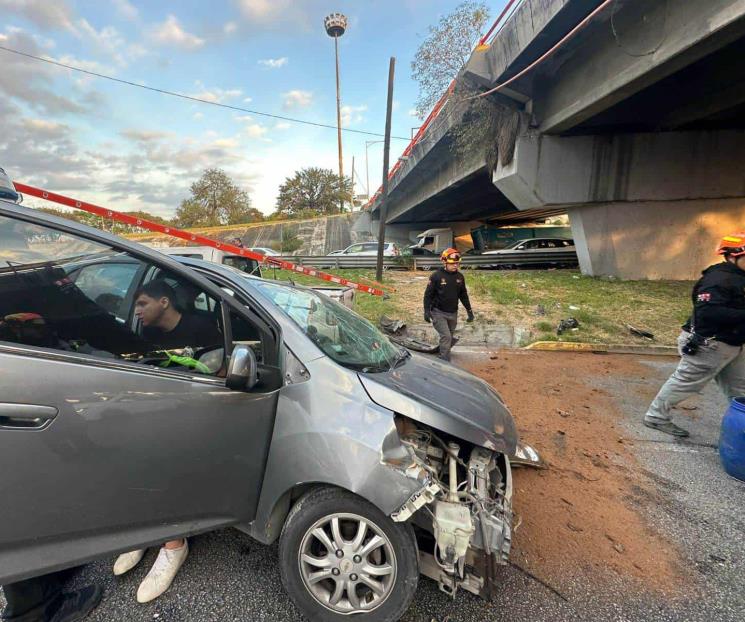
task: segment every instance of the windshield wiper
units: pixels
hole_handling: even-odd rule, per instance
[[[408,349],[402,348],[401,352],[397,358],[393,362],[390,368],[392,370],[396,368],[408,358],[412,355]]]

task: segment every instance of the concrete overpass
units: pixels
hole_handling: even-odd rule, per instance
[[[472,149],[454,148],[454,134],[473,120],[474,111],[455,94],[391,180],[387,220],[392,237],[448,221],[461,230],[470,222],[522,222],[553,213],[569,213],[583,273],[628,278],[693,278],[711,259],[717,236],[745,226],[745,0],[615,0],[558,51],[503,91],[489,96],[509,112],[497,132],[512,132],[508,147],[487,167],[484,145]],[[460,77],[474,88],[485,91],[511,78],[550,49],[600,4],[600,0],[524,0],[487,49],[475,52]],[[372,219],[379,217],[379,201],[372,206]],[[487,137],[487,147],[498,140],[497,134]]]

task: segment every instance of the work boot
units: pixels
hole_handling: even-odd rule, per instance
[[[678,437],[688,437],[690,432],[678,426],[671,421],[665,421],[661,420],[657,421],[644,419],[643,423],[646,427],[668,434]]]
[[[460,338],[456,337],[452,337],[451,342],[451,348],[455,346],[459,342]]]
[[[188,554],[188,541],[184,540],[183,546],[176,549],[169,549],[164,546],[160,549],[158,556],[150,571],[140,585],[137,594],[137,601],[140,603],[145,603],[153,600],[162,594],[168,589],[186,558]]]
[[[116,577],[124,574],[136,566],[142,559],[145,553],[146,549],[139,549],[119,555],[113,567],[113,572]]]
[[[61,594],[54,602],[50,608],[52,611],[47,610],[50,617],[43,617],[49,622],[76,622],[84,619],[100,602],[102,597],[103,591],[101,587],[96,585],[90,585],[78,590]]]

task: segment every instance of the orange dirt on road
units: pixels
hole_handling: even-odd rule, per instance
[[[674,544],[648,526],[640,512],[643,505],[658,498],[654,483],[635,462],[633,444],[623,438],[613,396],[593,386],[592,378],[609,374],[637,379],[649,371],[629,356],[541,352],[503,351],[481,362],[469,364],[467,369],[490,383],[498,390],[513,413],[523,441],[534,446],[548,464],[547,470],[515,468],[513,505],[522,522],[513,537],[513,562],[560,589],[567,580],[600,580],[607,572],[661,592],[671,592],[688,583],[685,569]]]

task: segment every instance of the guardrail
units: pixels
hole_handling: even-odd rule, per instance
[[[575,251],[561,251],[559,252],[518,252],[495,255],[467,255],[462,258],[461,267],[468,268],[496,269],[515,266],[539,266],[544,265],[573,267],[578,265],[578,259]],[[370,269],[376,267],[376,255],[333,255],[331,256],[283,256],[277,258],[286,261],[290,261],[298,265],[317,268],[354,269]],[[431,269],[441,266],[439,256],[405,256],[403,257],[384,257],[384,269],[393,269],[410,268],[419,269]]]

